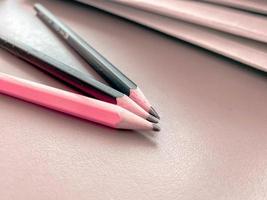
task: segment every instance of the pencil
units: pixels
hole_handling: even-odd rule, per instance
[[[132,113],[127,110],[115,105],[77,94],[69,92],[48,86],[19,78],[2,73],[0,73],[0,93],[4,94],[39,105],[74,116],[97,123],[114,128],[119,129],[144,130],[150,130],[159,131],[160,127]]]
[[[89,63],[97,73],[101,76],[114,88],[129,96],[130,98],[138,104],[146,111],[158,118],[160,118],[158,114],[152,106],[138,86],[117,68],[105,58],[84,40],[62,22],[58,19],[49,11],[45,7],[40,4],[35,4],[34,8],[37,12],[37,15],[54,31],[66,41],[68,45],[69,45],[85,59],[85,61]]]
[[[27,45],[23,43],[0,35],[0,47],[1,47],[7,50],[11,53],[28,62],[32,64],[42,70],[65,82],[81,91],[85,94],[106,102],[112,103],[122,107],[152,122],[157,123],[158,119],[154,117],[143,109],[126,95],[104,84],[65,64]]]

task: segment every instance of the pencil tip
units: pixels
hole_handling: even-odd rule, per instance
[[[159,121],[157,118],[151,115],[149,115],[146,119],[149,121],[154,123],[158,123]]]
[[[35,3],[34,6],[34,8],[37,8],[41,6],[39,3]]]
[[[33,7],[34,9],[37,13],[38,14],[40,10],[39,9],[41,5],[37,3],[35,3]]]
[[[149,115],[150,114],[154,116],[159,119],[160,119],[160,117],[153,107],[151,107],[149,111]]]
[[[155,124],[153,124],[153,130],[156,131],[160,131],[161,129],[159,125]]]

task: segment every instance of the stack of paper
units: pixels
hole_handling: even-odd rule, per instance
[[[253,12],[267,15],[267,1],[265,0],[202,0],[208,2],[209,2],[220,5],[226,6],[243,10],[251,12]]]
[[[257,12],[253,3],[245,3],[246,6],[241,7],[236,4],[234,6],[243,10],[235,9],[224,6],[222,4],[229,6],[234,4],[229,4],[227,0],[215,1],[217,3],[209,3],[204,1],[212,1],[214,0],[193,1],[175,0],[133,0],[129,1],[123,0],[104,1],[86,0],[79,0],[95,7],[120,16],[157,30],[199,46],[246,64],[262,70],[267,71],[267,16],[244,11],[244,7],[248,7],[255,12]],[[267,8],[267,2],[262,2],[261,13]],[[243,0],[238,3],[242,5]],[[215,4],[220,2],[220,6]],[[255,5],[258,2],[254,1]]]

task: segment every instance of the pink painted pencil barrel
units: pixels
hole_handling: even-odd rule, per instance
[[[0,73],[0,93],[5,94],[11,96],[58,111],[107,126],[114,128],[122,129],[143,130],[153,130],[158,131],[160,127],[118,106],[111,104],[70,92],[51,87],[41,84],[19,78],[2,73]]]

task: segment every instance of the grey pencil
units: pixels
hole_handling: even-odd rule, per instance
[[[138,86],[117,68],[105,58],[84,40],[79,36],[72,30],[64,24],[58,19],[48,10],[40,4],[35,4],[34,8],[37,12],[37,14],[46,24],[66,41],[68,45],[69,45],[76,51],[93,67],[95,71],[107,81],[114,88],[127,95],[134,101],[138,104],[146,111],[158,118],[160,118],[158,114],[152,106]]]

